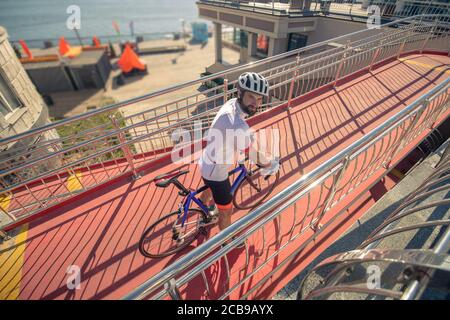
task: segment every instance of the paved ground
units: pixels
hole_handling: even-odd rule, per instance
[[[106,90],[86,90],[71,92],[53,93],[51,95],[56,105],[49,107],[50,117],[58,118],[67,117],[86,112],[89,107],[98,105],[104,97],[109,97],[118,102],[153,92],[177,84],[198,79],[208,66],[212,65],[215,61],[214,37],[211,37],[205,46],[198,44],[190,44],[186,42],[187,50],[179,53],[167,53],[139,56],[147,63],[149,74],[144,76],[138,76],[125,79],[125,85],[117,86],[112,79],[121,73],[117,66],[111,73],[106,86]],[[184,40],[156,40],[144,43],[145,46],[156,47],[170,45],[180,45],[185,44]],[[223,60],[231,64],[239,64],[239,53],[227,48],[223,48]],[[125,114],[134,113],[141,109],[148,110],[148,104],[140,103],[127,108],[122,108]],[[33,49],[33,54],[47,54],[56,52],[54,48],[46,50]],[[165,101],[160,99],[152,99],[152,104],[158,105]],[[118,58],[110,60],[114,67]],[[184,96],[183,92],[179,90],[176,95]],[[176,97],[172,95],[168,98],[173,101]]]

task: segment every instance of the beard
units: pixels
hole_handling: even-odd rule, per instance
[[[243,111],[247,114],[249,115],[247,116],[254,116],[252,115],[256,114],[257,110],[253,105],[252,108],[249,108],[249,106],[245,105],[243,101],[241,101],[241,107]]]

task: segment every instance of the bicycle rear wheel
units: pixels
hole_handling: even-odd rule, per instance
[[[195,240],[203,229],[202,224],[204,221],[204,212],[198,209],[189,209],[185,223],[183,227],[181,225],[183,214],[179,215],[179,211],[173,212],[161,218],[145,230],[139,241],[139,250],[142,255],[149,258],[162,258],[173,254],[182,250]]]
[[[241,182],[233,195],[233,203],[236,208],[241,209],[250,209],[254,208],[262,203],[271,193],[275,187],[279,179],[279,171],[275,175],[267,176],[262,176],[260,173],[260,168],[254,169],[256,170],[249,171],[249,173]]]

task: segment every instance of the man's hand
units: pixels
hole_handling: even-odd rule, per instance
[[[261,166],[261,175],[266,176],[274,175],[275,174],[279,171],[280,165],[279,161],[277,158],[273,158],[267,165],[263,166]]]

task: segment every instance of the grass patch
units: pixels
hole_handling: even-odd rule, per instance
[[[126,124],[121,111],[111,111],[91,116],[91,117],[65,125],[57,127],[56,130],[62,140],[62,146],[64,150],[87,140],[93,139],[99,137],[115,130],[111,117],[113,116],[117,119],[117,123],[120,128],[124,128]],[[71,162],[95,153],[102,149],[106,149],[119,144],[119,139],[117,133],[110,137],[101,139],[93,145],[89,145],[84,147],[80,147],[75,150],[69,151],[64,154],[64,161]],[[99,157],[88,161],[88,165],[98,163],[98,160],[105,161],[116,159],[125,157],[122,149],[117,149],[111,152],[106,153]],[[104,97],[95,108],[98,109],[116,102],[109,97]],[[131,152],[135,154],[135,149],[134,145],[130,145]],[[124,132],[125,137],[128,141],[131,134]]]

